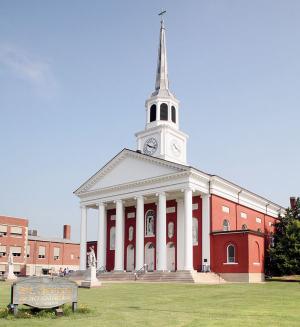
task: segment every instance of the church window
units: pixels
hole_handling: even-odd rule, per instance
[[[162,103],[160,106],[160,120],[166,120],[167,122],[168,118],[168,105],[166,103]]]
[[[193,218],[192,232],[193,238],[193,246],[197,246],[198,244],[198,220],[197,218]]]
[[[146,220],[145,227],[145,236],[154,236],[154,223],[155,215],[154,210],[149,210],[146,212],[145,219]]]
[[[223,222],[223,231],[230,231],[230,225],[228,220],[226,219],[224,219]]]
[[[153,104],[150,109],[150,122],[156,121],[156,106],[157,105]]]
[[[255,242],[255,255],[254,262],[256,263],[260,263],[260,250],[258,242]]]
[[[115,250],[115,228],[114,226],[110,228],[110,250]]]
[[[227,263],[234,263],[235,261],[235,246],[231,244],[227,246]]]
[[[242,226],[242,230],[247,230],[248,228],[246,224],[243,224]]]
[[[171,114],[172,122],[176,123],[176,110],[174,106],[172,106],[171,109]]]

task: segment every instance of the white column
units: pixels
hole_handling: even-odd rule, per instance
[[[158,206],[157,229],[157,250],[156,254],[157,258],[157,263],[156,270],[162,271],[166,271],[167,270],[166,259],[167,254],[166,251],[167,251],[166,244],[166,197],[165,193],[161,193],[157,196],[159,196]]]
[[[206,265],[210,266],[210,195],[208,194],[206,195],[202,195],[202,265]]]
[[[102,267],[102,268],[106,267],[106,242],[107,226],[106,213],[105,204],[101,202],[100,202],[98,206],[98,231],[97,252],[97,267],[98,269]]]
[[[185,237],[184,242],[184,270],[194,270],[193,265],[193,249],[192,228],[192,190],[190,189],[185,189],[184,192],[184,233]]]
[[[80,237],[80,270],[86,270],[86,259],[87,235],[87,210],[86,206],[81,206],[81,218]]]
[[[123,204],[122,200],[117,200],[116,203],[116,219],[115,240],[115,263],[114,270],[117,271],[124,271],[124,215]]]
[[[184,270],[184,203],[183,199],[178,199],[177,202],[177,270]]]
[[[137,196],[136,218],[136,252],[135,269],[138,270],[144,265],[144,200],[143,196],[139,196],[138,198]]]

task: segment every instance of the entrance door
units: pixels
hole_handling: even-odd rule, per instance
[[[126,270],[129,271],[134,271],[134,246],[132,245],[128,245],[127,248],[127,259]]]
[[[167,269],[170,271],[175,271],[175,247],[174,243],[168,243],[167,246]]]
[[[147,243],[145,247],[145,265],[146,263],[148,267],[148,271],[153,271],[154,269],[154,247],[153,243]]]

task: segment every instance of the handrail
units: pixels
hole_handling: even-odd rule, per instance
[[[139,276],[144,274],[148,272],[148,266],[149,265],[145,264],[138,270],[134,271],[135,280],[137,280]]]
[[[210,265],[206,264],[203,264],[202,267],[202,272],[210,272],[211,270],[210,269]]]
[[[102,266],[96,270],[96,273],[101,273],[99,274],[107,272],[106,267],[107,266]]]

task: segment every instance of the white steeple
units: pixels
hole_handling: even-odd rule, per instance
[[[163,19],[161,19],[158,53],[155,88],[155,90],[146,101],[146,123],[145,130],[136,134],[138,146],[138,150],[139,150],[146,154],[172,161],[184,164],[186,164],[186,143],[188,136],[179,130],[179,116],[178,112],[179,108],[179,102],[171,92],[169,86],[166,41],[166,31]],[[166,12],[161,12],[161,16]]]

